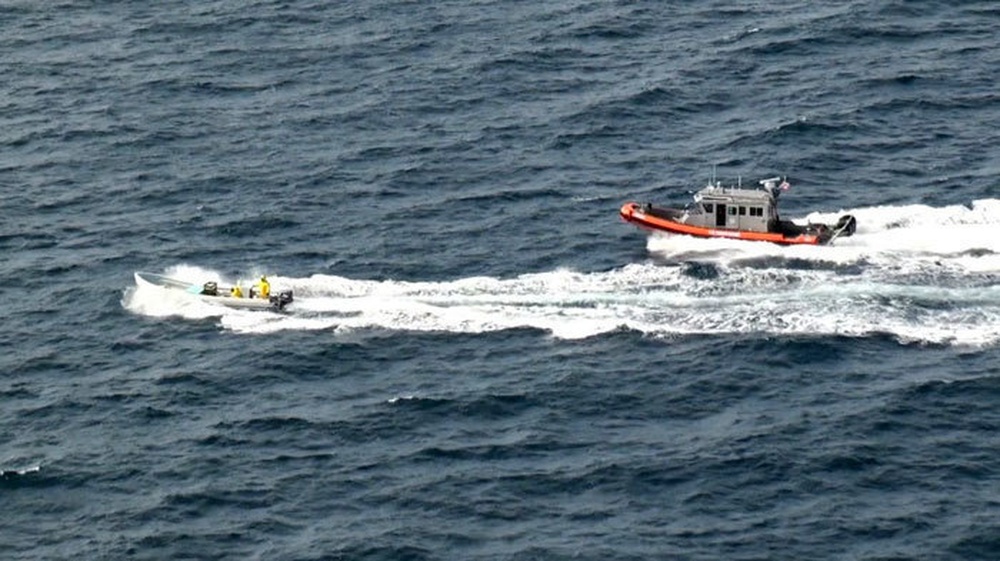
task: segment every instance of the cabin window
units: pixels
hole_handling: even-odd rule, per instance
[[[713,204],[711,203],[704,203],[703,206],[705,212],[708,213],[713,213],[714,211]]]
[[[762,217],[763,215],[763,209],[759,207],[750,207],[750,216],[757,216]]]
[[[737,213],[737,207],[733,206],[729,206],[728,209],[728,214],[731,216],[735,216]]]
[[[742,216],[746,215],[746,208],[747,207],[741,206],[739,208],[739,215]]]

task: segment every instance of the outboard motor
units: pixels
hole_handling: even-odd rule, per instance
[[[834,228],[834,231],[838,237],[848,237],[854,234],[858,223],[853,215],[844,215],[839,219]]]
[[[218,290],[217,283],[213,281],[209,281],[204,284],[201,293],[203,295],[214,296],[218,296]]]
[[[279,295],[273,295],[268,298],[273,307],[278,310],[283,310],[285,306],[293,302],[293,294],[291,290],[280,291]]]

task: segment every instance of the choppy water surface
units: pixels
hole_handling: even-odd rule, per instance
[[[0,265],[9,299],[2,312],[8,335],[0,388],[0,492],[10,520],[0,532],[4,558],[197,559],[995,559],[998,552],[997,436],[1000,244],[996,9],[991,3],[780,3],[770,6],[594,3],[216,2],[11,3],[0,11],[2,52]],[[681,205],[714,174],[744,181],[787,174],[793,188],[781,197],[786,219],[827,221],[847,211],[858,218],[859,232],[831,247],[785,247],[748,242],[648,235],[620,222],[616,210],[628,199]],[[283,313],[231,310],[135,283],[135,270],[230,283],[268,274],[274,289],[293,289],[297,300]]]

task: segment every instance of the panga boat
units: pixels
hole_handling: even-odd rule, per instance
[[[787,245],[796,244],[822,245],[831,243],[838,238],[851,236],[856,231],[856,219],[851,215],[843,215],[833,225],[812,223],[802,225],[778,218],[777,203],[780,192],[789,188],[789,184],[780,178],[761,180],[762,189],[745,189],[741,187],[722,187],[720,183],[710,184],[695,193],[693,202],[684,209],[661,207],[646,203],[628,202],[620,208],[620,215],[626,221],[648,230],[711,238],[728,238],[770,242]]]
[[[154,273],[144,272],[133,273],[138,286],[148,285],[185,293],[209,303],[217,304],[233,308],[280,311],[293,301],[293,295],[291,290],[282,291],[277,294],[270,294],[265,298],[253,295],[253,287],[249,290],[247,296],[237,296],[233,294],[233,288],[221,288],[216,281],[209,281],[200,285]]]

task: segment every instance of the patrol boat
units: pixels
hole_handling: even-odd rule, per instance
[[[815,245],[829,244],[838,238],[851,236],[856,230],[856,219],[850,214],[841,216],[835,224],[808,223],[803,225],[779,218],[777,202],[780,193],[789,188],[789,183],[781,178],[771,178],[760,181],[761,189],[747,189],[740,187],[723,187],[720,183],[710,184],[695,193],[693,202],[683,209],[662,207],[647,203],[628,202],[621,207],[620,214],[625,221],[647,230],[710,238],[729,238],[756,241],[763,241],[786,245],[800,244]]]

